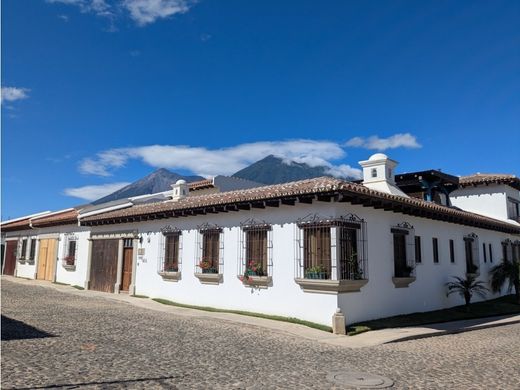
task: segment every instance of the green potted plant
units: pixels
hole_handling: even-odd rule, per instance
[[[363,271],[360,269],[359,264],[357,257],[357,253],[352,253],[348,260],[347,261],[347,267],[349,278],[355,280],[359,280],[363,279]]]
[[[310,279],[327,279],[328,277],[326,268],[322,265],[320,264],[310,267],[308,267],[305,271],[305,278]]]

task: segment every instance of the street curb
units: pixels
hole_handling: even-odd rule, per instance
[[[514,319],[514,320],[492,324],[486,324],[471,326],[473,327],[455,329],[451,330],[445,330],[424,334],[413,335],[409,336],[405,336],[401,338],[389,341],[382,343],[383,344],[388,344],[401,342],[419,339],[449,335],[462,333],[492,328],[498,327],[520,323],[520,319]]]

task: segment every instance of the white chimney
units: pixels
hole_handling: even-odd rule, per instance
[[[180,179],[176,183],[171,185],[172,189],[172,200],[175,201],[181,200],[187,196],[189,192],[188,185],[185,180]]]
[[[395,168],[398,164],[398,162],[389,158],[384,153],[376,153],[367,160],[359,162],[363,169],[363,185],[374,190],[385,192],[390,194],[408,197],[405,193],[400,190],[395,184],[394,173]]]

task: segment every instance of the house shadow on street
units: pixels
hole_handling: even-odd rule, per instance
[[[6,316],[1,315],[1,341],[41,338],[52,337],[56,337],[55,335],[45,332],[27,324],[23,322],[15,320]]]

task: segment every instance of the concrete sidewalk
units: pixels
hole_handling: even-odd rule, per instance
[[[201,310],[165,305],[148,298],[138,298],[123,294],[111,294],[88,290],[79,290],[67,285],[54,284],[46,281],[24,279],[8,276],[2,276],[2,281],[5,281],[54,289],[65,293],[88,297],[93,297],[116,301],[147,309],[170,313],[176,315],[203,318],[211,318],[238,323],[248,326],[257,326],[269,329],[275,332],[316,341],[321,343],[349,348],[359,348],[375,346],[388,343],[428,337],[438,336],[518,323],[520,323],[520,315],[493,317],[436,324],[431,324],[419,327],[393,328],[367,332],[354,336],[346,336],[336,335],[305,326],[291,323],[229,313],[210,312]]]

